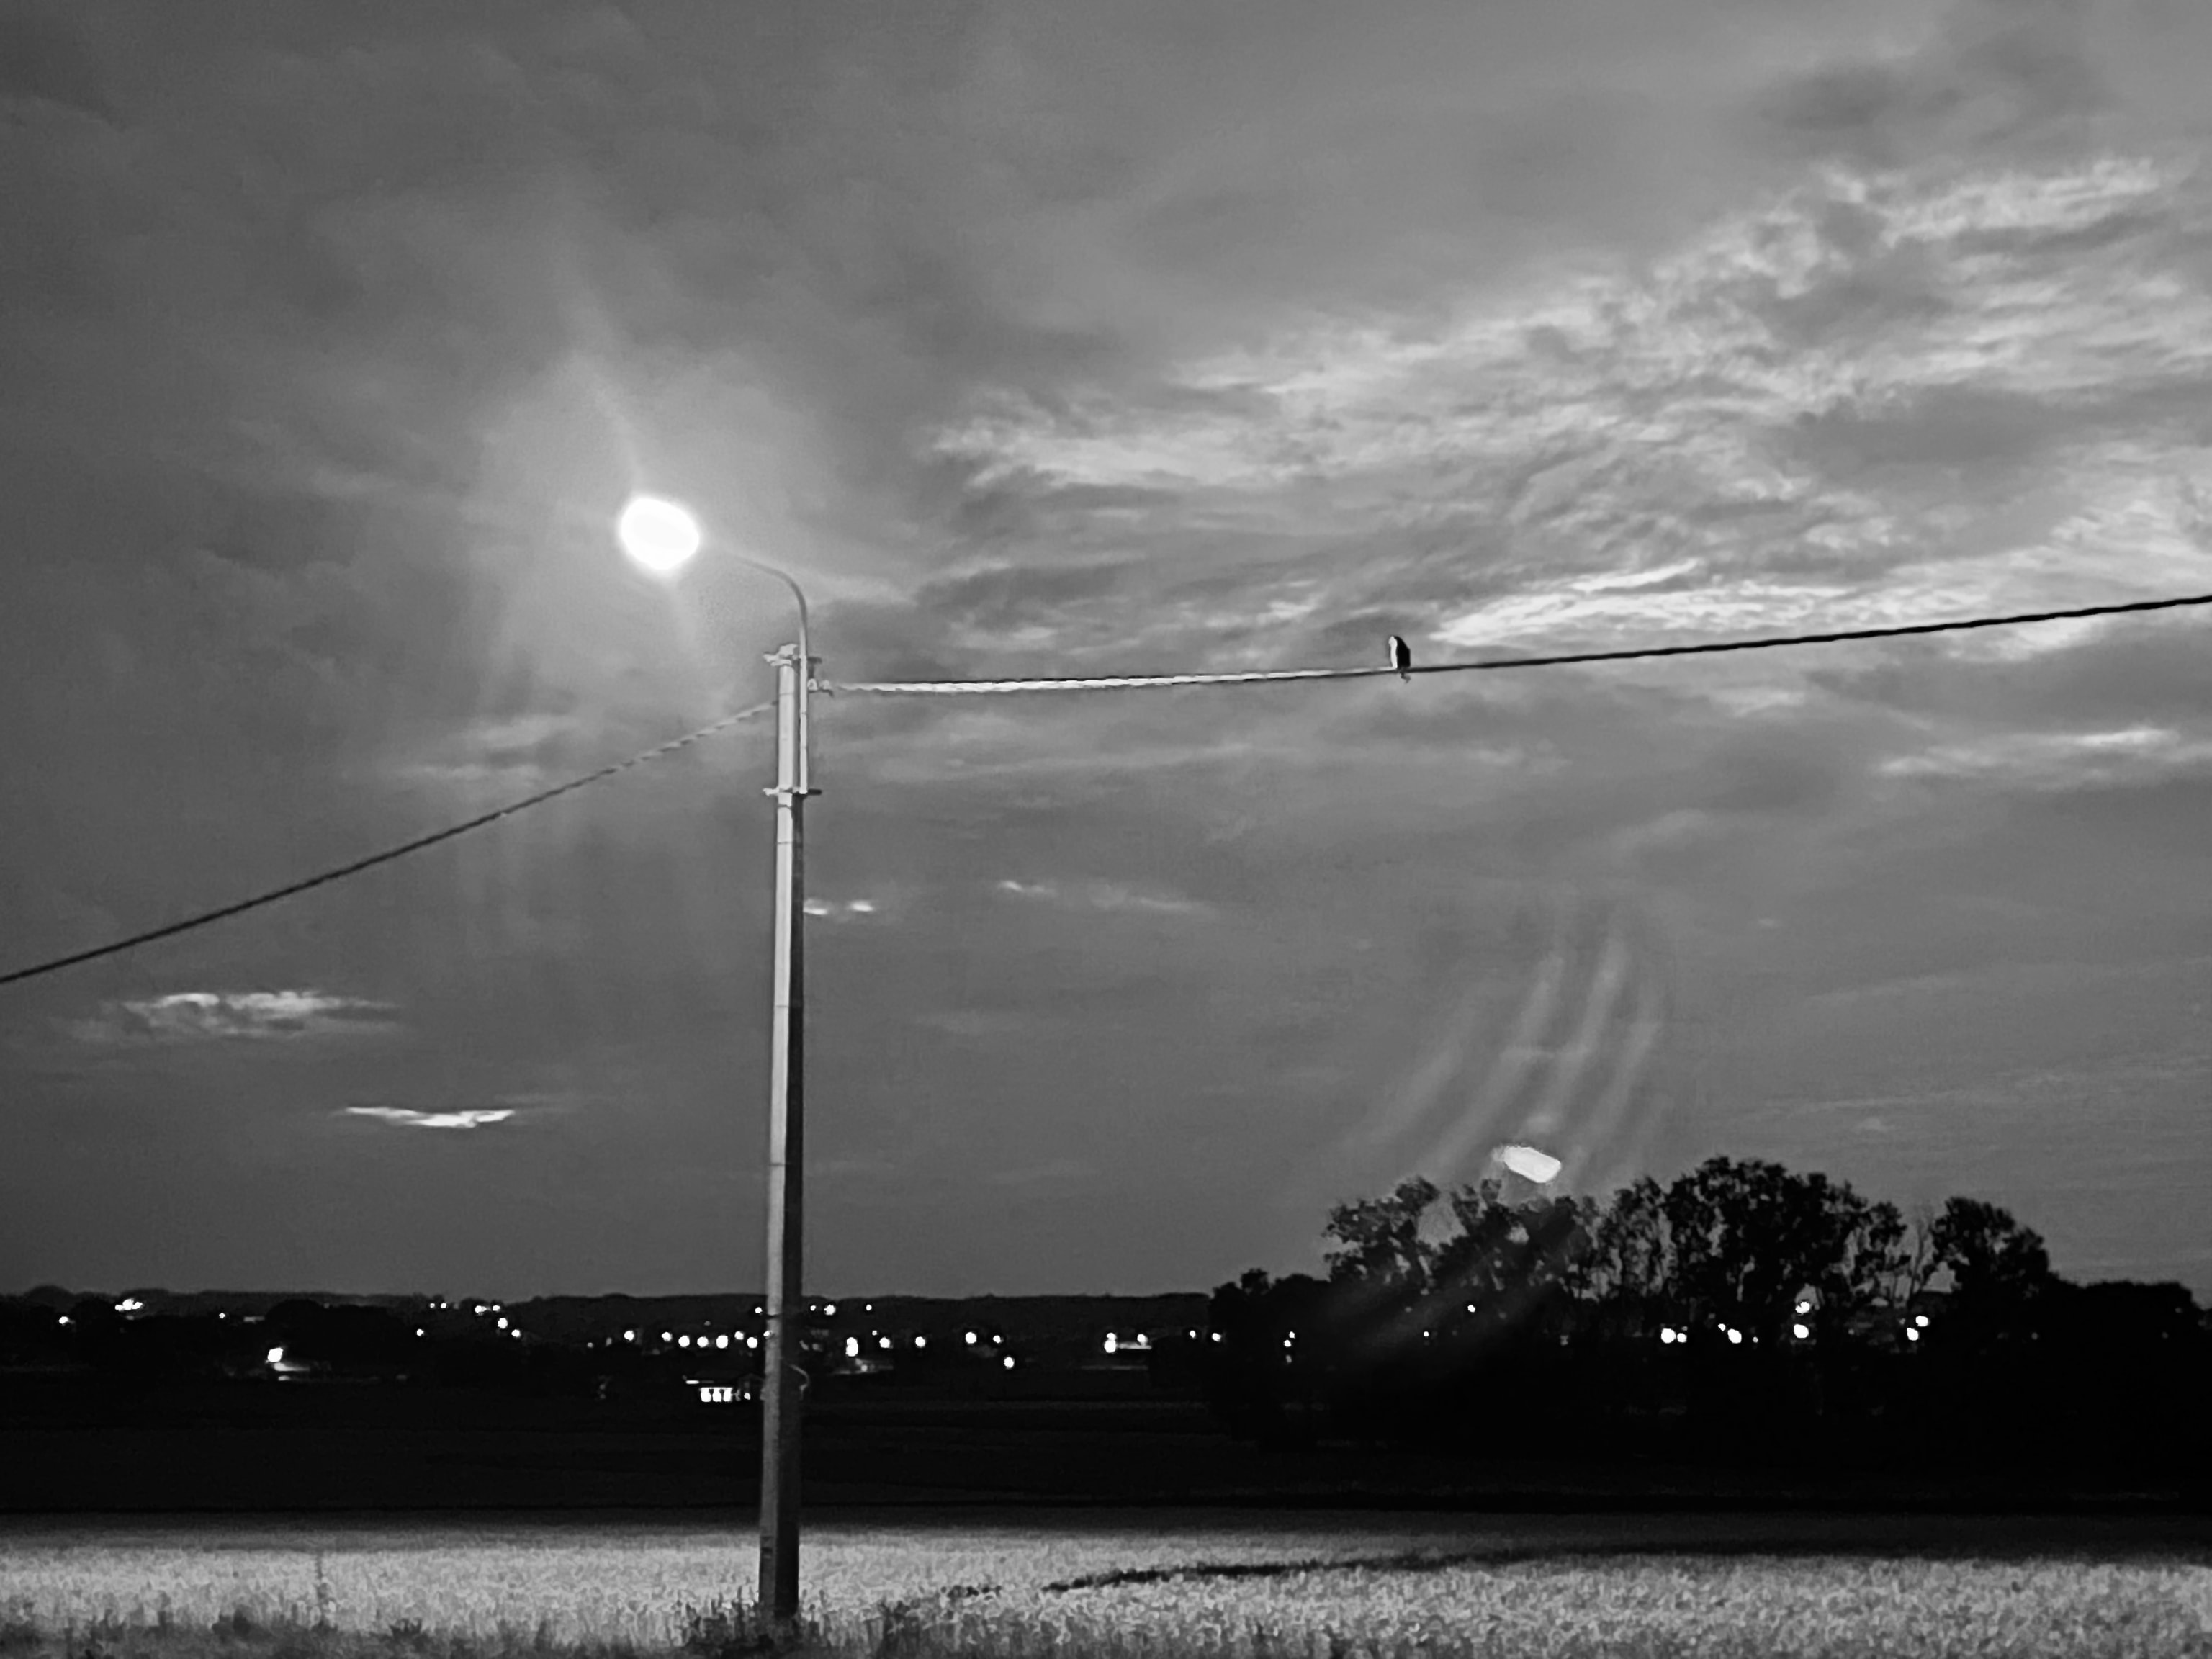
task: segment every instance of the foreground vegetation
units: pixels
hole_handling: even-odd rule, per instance
[[[770,1647],[863,1659],[1022,1659],[1199,1656],[1209,1659],[1456,1659],[1480,1655],[2012,1655],[2212,1656],[2212,1568],[2199,1551],[2122,1560],[1759,1553],[1535,1552],[1407,1529],[1218,1528],[1110,1536],[1042,1528],[963,1527],[948,1530],[850,1527],[810,1545],[806,1619],[779,1639],[726,1591],[748,1577],[750,1554],[735,1541],[713,1546],[609,1534],[560,1539],[479,1538],[459,1548],[394,1534],[343,1550],[283,1548],[276,1537],[194,1546],[187,1536],[122,1538],[60,1547],[0,1539],[0,1647],[29,1659],[339,1659],[403,1652],[423,1659],[490,1659],[524,1653],[591,1659],[688,1652],[721,1659]]]

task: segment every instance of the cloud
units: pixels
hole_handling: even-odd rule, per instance
[[[379,1017],[393,1004],[301,989],[273,992],[190,992],[106,1003],[98,1015],[64,1022],[64,1027],[78,1042],[101,1046],[195,1042],[234,1039],[264,1042],[300,1042],[386,1035],[398,1029],[398,1023]]]
[[[958,1009],[924,1012],[915,1017],[915,1023],[963,1040],[977,1041],[1017,1037],[1034,1031],[1041,1018],[1036,1014],[1000,1010]]]
[[[1877,768],[1883,775],[1906,779],[1988,780],[2018,787],[2061,789],[2115,786],[2152,781],[2172,775],[2212,772],[2212,735],[2197,737],[2170,728],[2139,726],[2102,732],[2017,732],[1989,735],[1975,740],[1936,745],[1918,752],[1892,757]]]
[[[995,890],[1018,899],[1051,902],[1111,913],[1133,913],[1163,915],[1198,915],[1206,913],[1212,908],[1200,901],[1167,892],[1151,890],[1129,884],[1101,879],[1066,883],[1049,880],[1026,882],[1013,878],[1001,878],[994,884]]]
[[[983,1179],[994,1185],[1016,1188],[1056,1187],[1090,1180],[1096,1173],[1091,1164],[1081,1159],[1057,1158],[1014,1168],[984,1172]]]
[[[387,1105],[353,1105],[341,1109],[342,1114],[370,1118],[400,1127],[438,1130],[471,1130],[506,1121],[514,1116],[514,1109],[507,1108],[428,1111]]]

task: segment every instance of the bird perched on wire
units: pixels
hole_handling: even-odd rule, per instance
[[[1401,681],[1409,682],[1412,662],[1410,649],[1407,642],[1402,637],[1394,635],[1389,637],[1387,648],[1389,666],[1399,673]]]

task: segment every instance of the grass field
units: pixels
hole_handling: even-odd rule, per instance
[[[1094,1513],[823,1521],[810,1526],[802,1564],[816,1646],[855,1655],[1204,1655],[1243,1659],[1455,1659],[1458,1655],[2212,1655],[2212,1554],[2200,1527],[1974,1517],[1152,1516]],[[0,1522],[0,1597],[19,1648],[67,1652],[204,1654],[258,1638],[286,1658],[398,1630],[447,1653],[729,1646],[732,1628],[712,1616],[750,1589],[755,1563],[746,1522],[255,1522],[228,1518],[155,1523]]]

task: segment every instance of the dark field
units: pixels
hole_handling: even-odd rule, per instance
[[[1725,1460],[1599,1454],[1557,1429],[1499,1423],[1491,1448],[1462,1455],[1340,1446],[1279,1451],[1229,1439],[1195,1402],[1171,1400],[931,1400],[908,1397],[830,1400],[810,1405],[805,1424],[804,1494],[808,1505],[1140,1504],[1520,1509],[1768,1508],[2205,1510],[2200,1486],[2154,1467],[2096,1479],[2039,1468],[2032,1445],[2002,1463],[1936,1470],[1863,1467],[1804,1444],[1735,1447]],[[621,1406],[363,1385],[203,1385],[135,1394],[92,1391],[75,1378],[15,1384],[0,1401],[0,1509],[21,1511],[642,1509],[744,1505],[756,1498],[758,1423],[750,1407]]]

